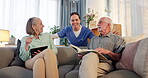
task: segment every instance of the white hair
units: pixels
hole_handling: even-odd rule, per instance
[[[111,19],[112,18],[106,17],[101,17],[104,18],[104,21],[109,24],[110,24],[110,28],[112,32],[113,29],[113,23]]]
[[[32,24],[34,25],[38,24],[36,22],[36,20],[41,19],[37,17],[32,17]]]

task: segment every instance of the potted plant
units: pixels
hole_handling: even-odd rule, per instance
[[[10,39],[8,43],[8,44],[12,45],[16,45],[15,44],[16,39],[14,35],[11,35]]]
[[[60,27],[55,25],[53,26],[55,27],[50,28],[50,32],[51,34],[55,34],[60,31]],[[60,42],[58,41],[60,41],[58,37],[57,39],[52,39],[54,40],[54,44],[57,45],[59,45]]]
[[[86,23],[88,28],[90,28],[90,21],[91,23],[91,24],[95,24],[95,18],[97,18],[97,16],[98,12],[94,12],[94,10],[91,10],[89,7],[88,9],[88,13],[86,13],[83,17],[83,18]],[[92,21],[93,22],[91,22],[91,21]]]
[[[50,33],[53,34],[54,34],[60,31],[60,27],[55,25],[53,26],[55,27],[50,28]]]

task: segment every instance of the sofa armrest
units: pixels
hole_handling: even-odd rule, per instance
[[[10,64],[14,57],[14,52],[15,54],[16,47],[0,47],[0,68],[2,68],[8,66]]]

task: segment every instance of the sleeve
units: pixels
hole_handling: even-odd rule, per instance
[[[21,40],[20,52],[19,57],[24,61],[29,60],[27,59],[31,58],[29,51],[30,50],[26,51],[25,48],[25,44],[26,46],[25,40],[26,42],[26,37],[23,37]]]
[[[93,46],[94,38],[91,38],[90,43],[88,45],[88,49],[93,49]]]
[[[60,31],[57,33],[60,38],[64,38],[66,36],[67,28],[68,27],[64,28]]]
[[[58,52],[57,48],[56,48],[52,39],[50,35],[49,39],[50,41],[49,40],[50,44],[50,49],[52,49],[56,55]]]
[[[89,29],[88,28],[89,32],[89,37],[87,38],[91,39],[94,35],[95,36],[91,30]]]
[[[123,38],[119,37],[118,37],[116,41],[114,52],[117,53],[119,53],[123,51],[125,47],[125,43],[126,43]]]

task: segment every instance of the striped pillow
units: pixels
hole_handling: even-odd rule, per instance
[[[119,69],[126,69],[134,71],[142,77],[144,78],[148,78],[148,38],[146,38],[135,42],[129,43],[127,44],[122,54],[122,56],[120,60],[117,64],[116,67]]]

